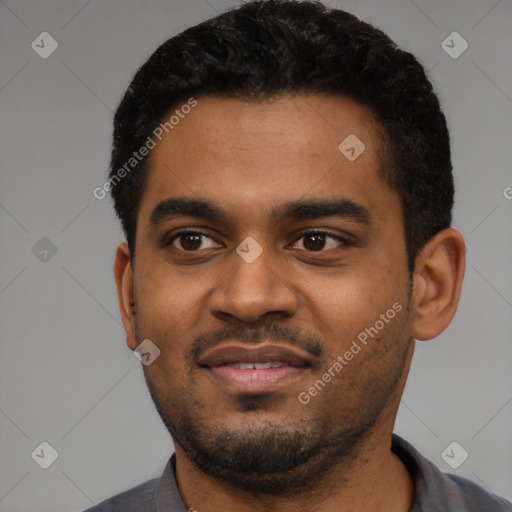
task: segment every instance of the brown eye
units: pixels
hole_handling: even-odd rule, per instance
[[[307,251],[314,252],[323,252],[324,249],[331,250],[329,249],[334,249],[340,246],[344,246],[349,245],[347,241],[342,238],[332,234],[325,232],[310,232],[301,236],[298,240],[303,239],[303,246]],[[332,240],[330,244],[328,244],[328,240]]]
[[[205,249],[203,245],[204,239],[208,239],[214,242],[212,238],[201,232],[195,231],[182,231],[171,238],[167,244],[172,246],[177,249],[182,250],[189,252],[194,252],[201,249]],[[211,246],[215,248],[215,245]]]

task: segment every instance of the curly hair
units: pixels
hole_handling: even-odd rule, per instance
[[[116,212],[122,224],[133,264],[138,209],[144,191],[147,157],[140,157],[121,181],[116,174],[145,142],[174,107],[194,96],[211,96],[260,101],[277,95],[301,93],[320,93],[347,97],[370,109],[382,131],[386,163],[379,171],[391,188],[397,191],[401,199],[409,270],[413,271],[416,254],[433,235],[450,226],[454,192],[449,135],[445,118],[436,95],[423,67],[413,55],[401,49],[382,31],[342,10],[329,8],[318,1],[260,0],[247,3],[187,29],[163,43],[137,71],[115,114],[113,142],[109,179]]]

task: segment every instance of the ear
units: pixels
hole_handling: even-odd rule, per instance
[[[427,242],[417,256],[413,280],[413,301],[415,311],[413,329],[413,337],[419,340],[426,340],[434,338],[444,331],[453,319],[459,302],[465,268],[465,245],[464,240],[460,232],[452,227],[440,232]]]
[[[116,251],[114,267],[114,273],[117,291],[118,302],[122,321],[126,335],[126,344],[131,350],[135,350],[138,345],[135,334],[135,324],[134,297],[133,272],[130,260],[128,244],[124,242],[119,244]]]

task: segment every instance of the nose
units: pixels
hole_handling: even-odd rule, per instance
[[[285,282],[282,270],[266,248],[260,254],[255,260],[245,259],[237,252],[233,252],[230,263],[232,266],[230,270],[220,278],[210,297],[210,306],[212,313],[219,318],[230,321],[236,321],[249,324],[257,323],[263,316],[277,316],[290,317],[296,312],[298,305],[297,297],[289,285]]]

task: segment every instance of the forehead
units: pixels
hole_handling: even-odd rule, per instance
[[[246,222],[266,212],[270,215],[281,204],[309,197],[317,199],[329,196],[344,197],[370,210],[396,196],[379,174],[383,159],[383,147],[380,129],[368,109],[346,98],[313,94],[299,94],[253,102],[230,98],[197,97],[195,108],[180,110],[180,105],[175,106],[169,116],[180,113],[178,123],[176,115],[171,129],[169,124],[151,152],[148,160],[146,184],[139,211],[139,219],[142,226],[150,226],[151,213],[159,203],[172,197],[210,198],[212,202],[223,206],[223,210]]]

